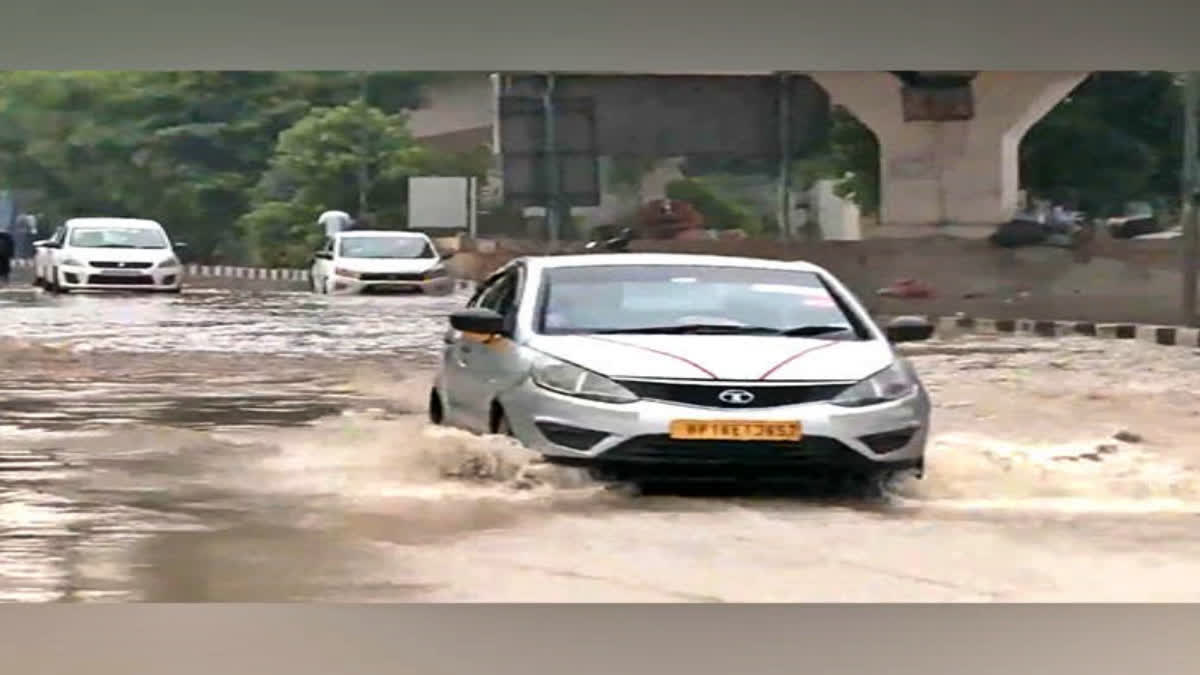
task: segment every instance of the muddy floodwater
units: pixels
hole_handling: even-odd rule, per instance
[[[912,347],[913,358],[936,399],[934,432],[926,480],[900,484],[886,501],[743,495],[633,496],[550,470],[511,441],[429,427],[422,411],[447,314],[466,298],[329,298],[303,293],[189,289],[179,297],[49,296],[19,287],[0,289],[0,601],[652,601],[1196,601],[1200,590],[1200,356],[1193,350],[1136,343],[962,336]]]

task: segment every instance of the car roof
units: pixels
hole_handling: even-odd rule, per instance
[[[337,236],[344,238],[350,238],[366,236],[379,237],[414,238],[428,238],[425,234],[418,232],[395,230],[350,230],[350,231],[337,232]]]
[[[804,271],[830,275],[828,271],[817,265],[803,261],[791,261],[732,256],[697,254],[663,253],[616,253],[612,254],[586,254],[551,256],[531,256],[522,258],[531,268],[550,269],[569,267],[616,266],[637,265],[684,265],[718,267],[729,267]]]
[[[161,224],[155,221],[146,219],[126,218],[100,217],[82,217],[68,219],[65,224],[74,227],[82,226],[86,227],[103,226],[133,227],[138,228],[158,229],[163,228]]]

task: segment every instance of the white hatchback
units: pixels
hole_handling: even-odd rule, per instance
[[[422,233],[399,231],[360,230],[340,232],[326,239],[321,249],[315,253],[310,272],[312,291],[322,294],[346,294],[411,292],[445,295],[454,291],[454,282],[444,264],[453,254],[440,255],[430,238]]]
[[[162,225],[152,220],[119,218],[74,218],[66,221],[50,239],[35,242],[35,284],[52,292],[112,290],[138,290],[171,293],[182,291],[183,267],[175,251],[185,245],[172,242]]]
[[[485,281],[464,309],[451,315],[442,365],[430,394],[431,421],[477,432],[509,434],[554,462],[587,467],[599,475],[634,481],[658,474],[759,478],[810,473],[840,477],[870,478],[923,470],[931,407],[928,395],[912,365],[891,344],[929,338],[934,328],[925,320],[906,317],[880,329],[853,293],[827,270],[807,263],[706,256],[629,253],[525,258],[512,261]]]

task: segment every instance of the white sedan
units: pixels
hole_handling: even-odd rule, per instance
[[[75,218],[65,222],[50,239],[36,242],[34,284],[53,292],[116,290],[137,290],[178,293],[182,290],[183,268],[174,248],[184,245],[172,242],[162,226],[153,220],[118,218]]]
[[[320,294],[350,294],[410,292],[443,295],[453,292],[454,282],[444,264],[453,254],[440,255],[430,237],[420,233],[399,231],[363,231],[340,232],[327,238],[320,250],[315,254],[310,271],[312,290]]]

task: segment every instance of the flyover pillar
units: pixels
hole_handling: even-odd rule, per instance
[[[1028,130],[1087,77],[1087,72],[1007,71],[981,71],[973,78],[974,114],[970,120],[941,122],[904,121],[901,80],[889,72],[818,72],[809,74],[827,91],[835,105],[841,105],[875,133],[880,149],[881,225],[920,226],[948,224],[993,225],[1010,219],[1019,204],[1019,143]]]

